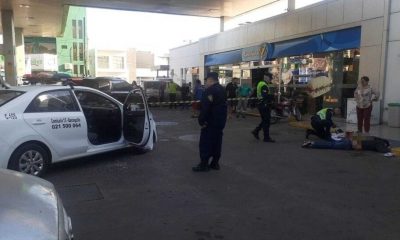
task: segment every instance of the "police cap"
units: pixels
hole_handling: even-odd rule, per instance
[[[206,79],[210,78],[214,80],[216,83],[218,80],[218,73],[214,72],[210,72],[209,74],[208,72]]]

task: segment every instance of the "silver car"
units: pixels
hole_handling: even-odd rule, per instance
[[[0,169],[0,240],[69,240],[73,239],[71,221],[67,214],[59,197],[54,187],[51,183],[40,178],[10,170]]]

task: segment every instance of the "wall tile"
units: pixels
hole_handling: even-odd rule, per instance
[[[399,69],[400,63],[400,41],[395,41],[397,42],[390,42],[388,46],[388,55],[386,80],[385,89],[385,106],[387,106],[387,103],[394,102],[400,102],[400,96],[399,92],[400,86],[400,67]]]
[[[326,6],[328,5],[323,5],[315,7],[312,10],[312,30],[317,30],[326,27],[327,19],[327,10]]]
[[[372,19],[371,20],[363,21],[362,25],[361,34],[361,46],[368,46],[377,45],[382,43],[383,27],[383,17],[380,18]]]
[[[275,35],[274,38],[281,38],[285,36],[286,34],[286,18],[282,17],[280,17],[276,19]]]
[[[263,22],[262,23],[262,31],[264,35],[263,38],[265,42],[268,42],[274,39],[275,29],[275,20],[271,20]]]
[[[395,13],[391,14],[390,21],[390,28],[389,37],[389,41],[393,41],[397,40],[398,42],[400,39],[400,25],[399,27],[400,19],[400,12]]]
[[[359,73],[359,77],[364,76],[368,76],[370,79],[370,83],[373,88],[379,90],[379,81],[381,57],[381,46],[372,46],[368,47],[361,47],[360,52],[361,56],[360,61]]]
[[[400,0],[390,0],[391,2],[391,12],[399,12],[400,10]]]
[[[344,3],[344,22],[345,24],[362,20],[362,4],[363,4],[362,0],[345,0]]]
[[[311,10],[308,9],[299,13],[299,33],[305,33],[311,31],[312,27],[311,28],[312,20],[312,15]]]
[[[330,27],[339,25],[343,24],[344,12],[343,6],[344,6],[343,0],[339,0],[327,4],[327,26]]]
[[[296,14],[291,14],[286,17],[286,36],[289,36],[297,34],[299,31],[299,16]]]
[[[383,16],[384,12],[384,0],[363,0],[363,19],[369,19]]]

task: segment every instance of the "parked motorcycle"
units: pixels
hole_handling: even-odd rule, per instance
[[[279,120],[288,118],[292,116],[297,120],[295,121],[301,121],[302,119],[302,115],[299,109],[298,104],[297,98],[293,98],[281,97],[281,99],[280,103],[276,102],[272,105],[271,110],[271,122],[269,123],[273,124],[277,123]]]

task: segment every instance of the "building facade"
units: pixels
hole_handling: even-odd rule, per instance
[[[170,50],[170,64],[174,79],[178,82],[193,79],[197,73],[202,81],[207,71],[219,71],[221,78],[239,77],[243,79],[262,78],[263,68],[273,72],[273,68],[277,67],[280,73],[291,71],[293,88],[300,88],[302,84],[321,74],[330,78],[333,83],[332,90],[324,95],[321,105],[340,107],[344,116],[348,112],[346,100],[350,99],[359,78],[363,76],[369,76],[371,86],[381,93],[377,116],[378,121],[387,121],[387,104],[391,102],[400,102],[400,95],[398,91],[400,84],[398,77],[400,73],[400,32],[398,26],[400,19],[400,0],[326,0],[303,8],[295,9],[289,7],[289,11],[283,14],[245,25],[201,39],[195,43]],[[265,45],[266,55],[262,59],[259,53],[251,56],[252,48],[262,49]]]
[[[68,12],[67,19],[65,25],[64,32],[61,37],[58,37],[56,42],[57,46],[58,66],[59,71],[69,73],[74,76],[81,76],[88,75],[87,69],[88,55],[87,21],[86,14],[86,8],[80,7],[70,6]]]
[[[131,77],[130,74],[131,74],[128,70],[129,68],[127,64],[128,55],[126,50],[117,50],[95,49],[91,49],[89,52],[89,69],[91,76],[96,77],[116,77],[124,79],[129,81]]]
[[[146,80],[154,80],[156,73],[154,66],[154,54],[146,51],[139,51],[132,49],[122,49],[118,50],[114,49],[91,49],[89,52],[89,69],[91,77],[118,77],[127,80],[128,82]]]

